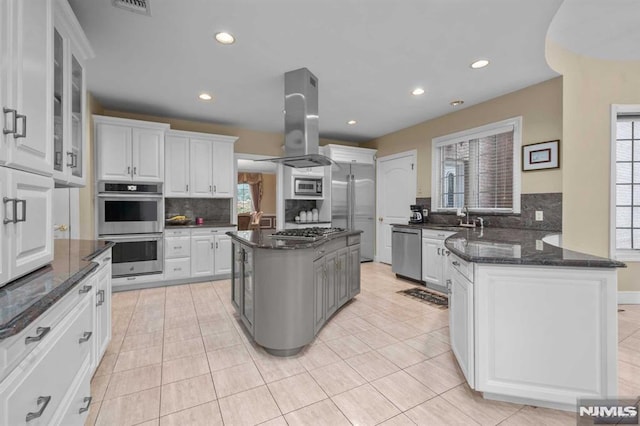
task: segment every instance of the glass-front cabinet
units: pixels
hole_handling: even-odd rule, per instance
[[[54,121],[54,178],[57,185],[81,187],[85,185],[86,156],[85,149],[87,140],[86,105],[86,98],[84,62],[94,56],[93,52],[85,35],[67,2],[55,1],[54,16],[54,53],[53,57],[54,65],[54,103],[53,107]]]
[[[249,331],[253,333],[253,325],[254,317],[253,313],[254,303],[254,281],[253,258],[253,250],[249,247],[245,246],[234,241],[233,244],[232,278],[232,303],[240,315],[241,319]]]

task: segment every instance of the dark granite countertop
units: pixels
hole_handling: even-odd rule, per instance
[[[339,238],[356,235],[363,232],[358,230],[338,232],[330,234],[315,241],[293,240],[288,239],[284,240],[278,239],[271,237],[275,230],[256,230],[254,231],[232,231],[225,234],[231,236],[231,238],[254,248],[273,249],[283,249],[288,250],[314,248],[334,239]]]
[[[469,228],[453,225],[447,225],[427,223],[413,224],[408,223],[406,224],[394,224],[391,226],[398,228],[421,229],[446,230],[445,231],[457,232],[469,229]]]
[[[108,241],[78,240],[55,240],[54,249],[54,259],[52,263],[0,288],[0,340],[14,335],[20,332],[66,294],[84,278],[96,269],[98,264],[90,261],[115,244]]]
[[[473,228],[461,230],[445,240],[445,247],[464,260],[477,263],[535,265],[608,268],[627,267],[624,263],[610,259],[582,253],[554,246],[542,241],[544,237],[556,233],[548,231],[502,228]]]
[[[307,221],[303,222],[299,221],[286,221],[286,223],[298,225],[304,225],[312,227],[317,224],[329,224],[333,222],[329,221]]]
[[[165,223],[165,230],[175,229],[188,228],[197,228],[218,227],[237,227],[237,224],[227,223],[223,223],[210,221],[206,221],[202,224],[195,224],[195,221],[193,221],[188,224],[184,225],[172,225],[166,222]]]

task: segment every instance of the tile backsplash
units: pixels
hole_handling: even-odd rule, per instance
[[[287,199],[285,202],[285,221],[292,222],[301,210],[307,211],[312,209],[317,208],[317,204],[316,200],[298,200]]]
[[[191,219],[198,217],[202,217],[205,221],[210,222],[231,223],[231,204],[234,199],[213,199],[191,198],[165,198],[165,217],[168,218],[175,215],[184,215]]]
[[[553,231],[562,231],[562,193],[538,193],[536,194],[521,194],[521,214],[469,214],[474,218],[478,216],[483,217],[485,226],[505,228],[531,229]],[[417,198],[415,203],[423,206],[429,210],[428,222],[436,224],[457,224],[459,219],[454,213],[431,213],[431,197],[427,198]],[[543,221],[535,221],[535,210],[543,211]]]

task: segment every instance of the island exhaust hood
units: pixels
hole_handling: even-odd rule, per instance
[[[318,80],[306,67],[285,73],[285,157],[264,160],[283,164],[290,167],[299,168],[325,166],[333,164],[329,158],[318,153],[319,142],[318,105]]]

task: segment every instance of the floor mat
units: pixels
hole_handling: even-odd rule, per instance
[[[423,288],[414,287],[409,289],[403,290],[396,292],[414,298],[415,298],[423,302],[431,304],[436,306],[442,309],[448,309],[448,297],[442,294],[431,291]]]

